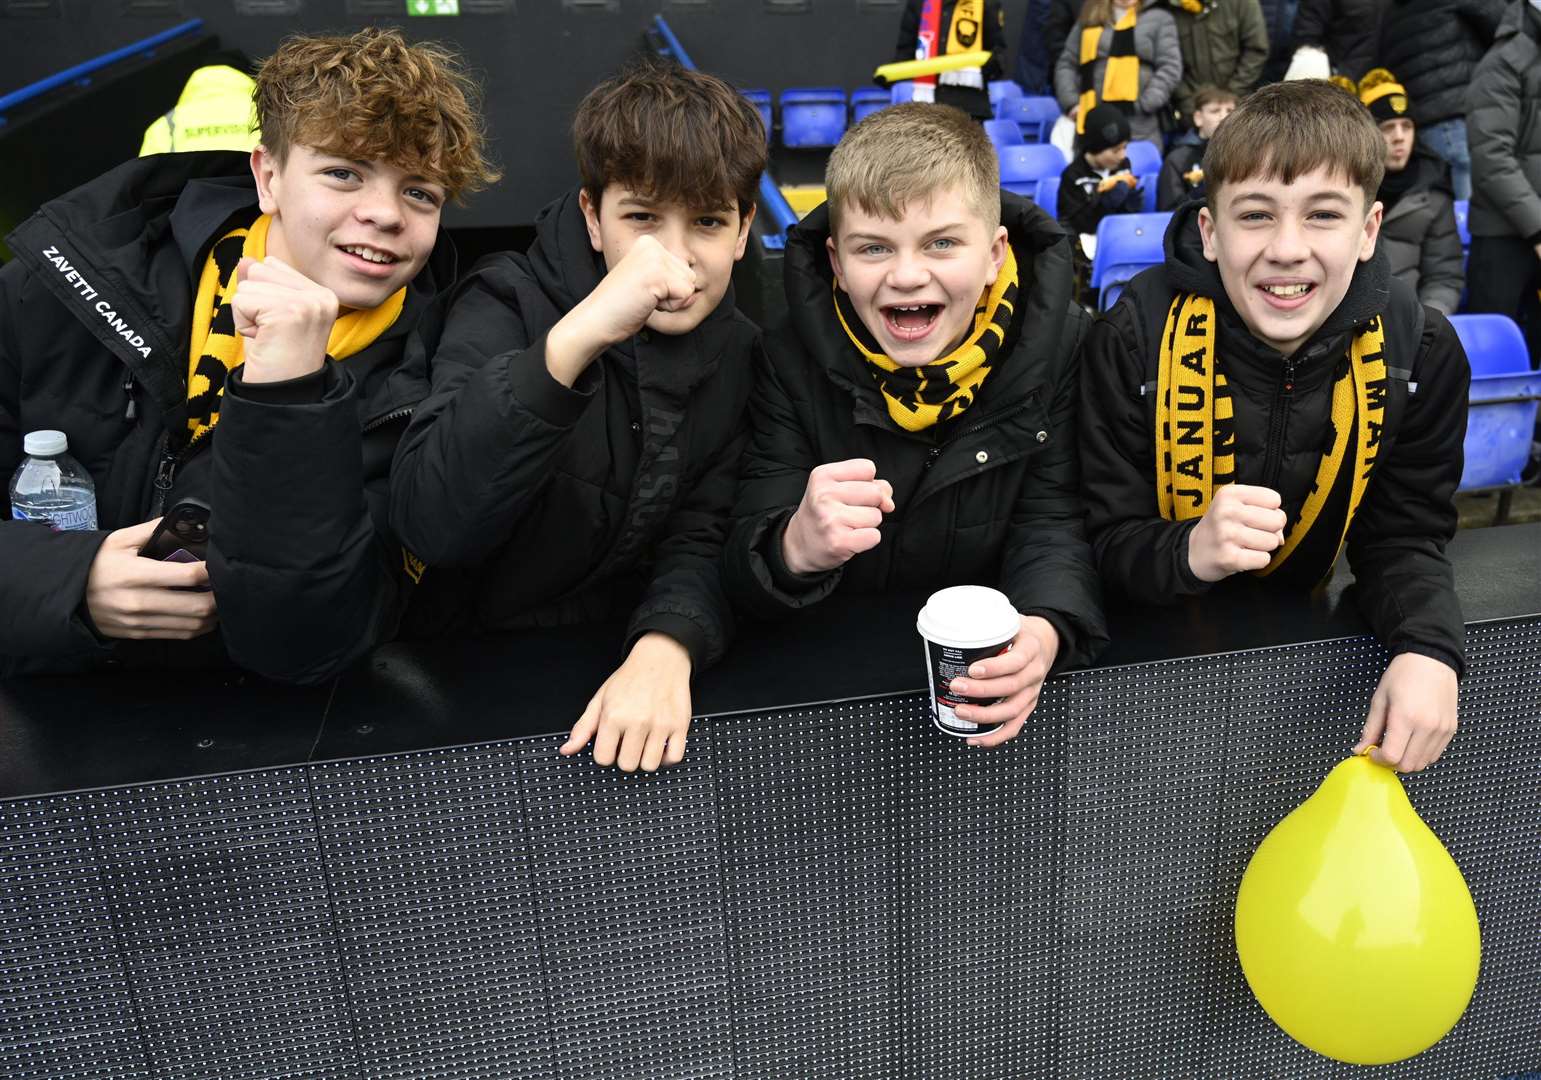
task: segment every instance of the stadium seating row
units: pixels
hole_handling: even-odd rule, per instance
[[[892,99],[891,91],[873,87],[856,88],[849,94],[841,87],[789,88],[780,94],[778,102],[781,120],[781,145],[790,148],[827,148],[835,145],[849,125],[890,104]],[[775,130],[772,95],[769,90],[751,89],[742,92],[759,111],[766,128],[769,143]]]

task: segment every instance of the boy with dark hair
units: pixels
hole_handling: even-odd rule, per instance
[[[1206,85],[1198,89],[1194,99],[1195,106],[1191,116],[1193,128],[1178,136],[1165,158],[1157,183],[1157,210],[1169,212],[1188,199],[1202,198],[1205,193],[1202,159],[1209,141],[1220,124],[1236,107],[1237,95],[1229,89]]]
[[[1345,541],[1363,614],[1392,655],[1371,703],[1356,752],[1378,742],[1380,759],[1412,772],[1437,760],[1456,729],[1457,681],[1463,667],[1463,623],[1444,549],[1457,524],[1451,499],[1461,474],[1469,369],[1457,337],[1442,313],[1422,307],[1409,287],[1391,277],[1378,246],[1384,143],[1364,106],[1324,81],[1295,81],[1258,90],[1218,129],[1205,157],[1208,205],[1187,204],[1176,212],[1166,238],[1167,262],[1139,275],[1088,335],[1084,359],[1082,451],[1089,529],[1105,583],[1138,602],[1161,603],[1204,593],[1244,571],[1275,587],[1308,591],[1329,574]]]
[[[734,306],[730,276],[747,243],[758,182],[766,161],[764,127],[747,99],[719,79],[675,66],[641,65],[594,88],[579,106],[572,129],[582,186],[541,211],[536,241],[526,254],[494,254],[477,265],[458,291],[431,363],[432,395],[418,410],[395,461],[391,518],[408,546],[432,566],[469,567],[476,586],[469,628],[491,630],[627,618],[626,660],[595,694],[561,752],[574,755],[593,739],[595,763],[650,771],[683,759],[690,716],[690,677],[724,652],[732,625],[717,566],[735,486],[757,330]]]
[[[404,342],[454,277],[452,252],[437,230],[444,201],[496,179],[484,160],[473,86],[449,52],[373,28],[345,38],[301,37],[286,40],[257,74],[256,104],[263,142],[248,155],[212,152],[149,156],[124,165],[43,207],[8,239],[18,257],[0,272],[0,474],[14,470],[28,429],[59,428],[95,482],[100,530],[60,533],[21,520],[0,523],[0,564],[5,565],[0,650],[9,669],[74,666],[98,661],[192,664],[229,659],[265,675],[303,683],[332,675],[391,631],[410,585],[401,548],[384,537],[387,468],[412,393],[401,370]],[[161,515],[191,497],[210,507],[208,563],[160,562],[138,556]],[[147,649],[136,639],[183,640],[208,635],[217,623],[223,633],[199,646]]]
[[[1002,699],[997,705],[959,707],[961,720],[1002,726],[969,742],[995,746],[1020,732],[1048,672],[1086,662],[1106,639],[1076,485],[1074,352],[1088,319],[1071,300],[1070,252],[1063,231],[1031,204],[999,189],[997,158],[979,126],[946,105],[905,104],[873,114],[848,131],[830,157],[826,173],[828,202],[801,222],[789,242],[785,268],[790,324],[769,336],[751,410],[754,429],[725,560],[725,576],[735,600],[747,611],[769,618],[808,608],[838,589],[860,592],[986,583],[1005,591],[1021,617],[1012,651],[978,663],[951,687],[962,695]]]

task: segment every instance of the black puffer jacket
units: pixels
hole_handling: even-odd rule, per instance
[[[630,617],[629,639],[656,629],[686,645],[698,671],[722,654],[731,631],[730,614],[720,583],[719,560],[745,437],[742,413],[750,390],[757,330],[733,305],[732,290],[696,330],[679,337],[645,331],[594,361],[571,390],[558,383],[545,368],[544,336],[604,275],[604,263],[591,247],[575,190],[541,211],[536,242],[525,255],[501,254],[482,260],[457,290],[431,369],[433,396],[419,408],[397,456],[392,478],[392,521],[406,541],[430,566],[472,568],[470,608],[438,629],[502,629]]]
[[[211,244],[238,219],[256,217],[255,190],[245,155],[211,152],[153,156],[130,162],[44,206],[9,237],[16,258],[0,272],[0,472],[8,478],[20,460],[24,432],[60,428],[96,484],[99,531],[56,534],[34,524],[0,521],[0,665],[9,670],[66,669],[96,663],[191,666],[231,662],[282,681],[310,682],[330,677],[393,632],[411,587],[399,545],[386,536],[387,474],[394,447],[425,381],[402,364],[409,332],[436,317],[439,285],[454,280],[453,249],[442,236],[429,264],[410,286],[404,312],[378,341],[341,364],[328,363],[317,377],[273,386],[246,386],[232,375],[215,435],[183,454],[192,286]],[[108,532],[150,520],[186,494],[212,505],[209,567],[220,620],[220,631],[190,642],[146,643],[102,639],[90,624],[83,603],[90,565]]]
[[[1356,81],[1375,65],[1380,43],[1381,20],[1390,0],[1301,0],[1293,28],[1295,46],[1315,46],[1326,52],[1333,72],[1345,75]]]
[[[1416,125],[1426,125],[1466,115],[1465,94],[1478,62],[1492,44],[1504,12],[1504,0],[1392,0],[1385,12],[1375,66],[1387,67],[1406,90],[1411,113]]]
[[[1388,174],[1388,182],[1381,187],[1381,200],[1388,205],[1382,220],[1379,245],[1386,253],[1390,273],[1413,287],[1420,301],[1449,316],[1458,307],[1464,283],[1463,255],[1453,208],[1454,197],[1447,164],[1422,147],[1416,147],[1401,178]],[[1406,189],[1393,201],[1388,201],[1388,186],[1399,178]]]
[[[1211,589],[1192,574],[1187,556],[1188,536],[1197,521],[1167,522],[1158,513],[1154,476],[1155,385],[1161,329],[1176,290],[1214,298],[1219,318],[1217,352],[1234,396],[1237,482],[1278,490],[1291,521],[1296,520],[1313,482],[1329,427],[1331,387],[1354,330],[1377,312],[1385,313],[1389,388],[1378,459],[1366,495],[1348,532],[1347,549],[1363,614],[1393,654],[1417,651],[1463,671],[1463,621],[1444,549],[1458,522],[1451,500],[1462,471],[1469,366],[1453,328],[1441,314],[1419,307],[1409,288],[1389,276],[1383,253],[1358,266],[1346,297],[1312,338],[1287,359],[1250,335],[1225,294],[1216,266],[1203,258],[1197,222],[1198,205],[1190,202],[1176,212],[1166,238],[1167,263],[1139,274],[1088,335],[1083,357],[1081,446],[1089,531],[1104,580],[1111,589],[1140,603],[1164,603]],[[1229,589],[1309,588],[1331,571],[1336,537],[1318,527],[1279,570],[1268,578],[1238,574],[1213,587]]]
[[[1525,0],[1513,0],[1506,12],[1495,45],[1481,60],[1467,93],[1467,126],[1474,187],[1469,223],[1472,236],[1517,236],[1532,244],[1541,243],[1541,12]]]
[[[1010,352],[982,385],[979,400],[959,419],[929,432],[905,433],[893,425],[870,371],[836,320],[830,264],[825,249],[829,221],[822,207],[800,222],[789,241],[785,269],[790,323],[769,336],[752,408],[754,438],[743,471],[733,535],[726,550],[726,576],[733,598],[746,610],[768,618],[813,604],[836,589],[872,593],[893,588],[934,588],[967,583],[996,585],[1023,614],[1039,614],[1054,624],[1061,637],[1059,668],[1084,663],[1101,651],[1106,634],[1077,491],[1075,350],[1088,319],[1071,301],[1070,253],[1065,235],[1049,217],[1018,196],[1002,194],[1003,217],[1019,264],[1019,307],[1003,348]],[[881,544],[826,575],[793,576],[781,558],[781,537],[814,466],[859,457],[871,458],[894,489],[895,513],[885,517]]]

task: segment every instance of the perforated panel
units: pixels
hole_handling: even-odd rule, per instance
[[[520,785],[518,749],[508,743],[492,746],[316,766],[311,779],[364,1073],[368,1078],[411,1080],[514,1080],[552,1077],[554,1064]]]
[[[312,813],[301,769],[235,775],[98,793],[89,797],[102,874],[141,1017],[147,1052],[156,1077],[171,1080],[264,1080],[281,1076],[358,1077],[336,960],[336,948]]]

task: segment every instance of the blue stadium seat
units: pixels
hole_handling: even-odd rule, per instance
[[[1008,120],[991,119],[983,122],[985,132],[993,144],[997,147],[1025,144],[1019,127],[1015,122]]]
[[[863,87],[851,91],[852,123],[859,122],[867,116],[888,106],[891,102],[890,91],[876,87]]]
[[[1170,212],[1157,213],[1117,214],[1106,216],[1098,225],[1096,247],[1091,270],[1090,285],[1099,290],[1099,309],[1106,309],[1116,298],[1124,283],[1146,268],[1164,261],[1163,239],[1167,226],[1172,216]]]
[[[1061,114],[1057,101],[1051,97],[1043,96],[1004,97],[995,104],[996,119],[1012,120],[1018,124],[1024,140],[1029,143],[1046,143],[1054,124]]]
[[[839,87],[787,89],[780,96],[782,131],[782,146],[793,148],[832,147],[838,142],[847,125],[847,101],[845,91]]]
[[[1137,175],[1148,173],[1159,173],[1162,165],[1162,157],[1160,151],[1150,142],[1141,139],[1129,141],[1127,155],[1133,172]]]
[[[1050,176],[1058,177],[1064,170],[1067,163],[1060,149],[1050,144],[1032,145],[997,146],[996,151],[1000,161],[1001,186],[1015,193],[1032,197],[1036,194],[1037,181]]]
[[[1020,97],[1025,96],[1022,87],[1013,80],[993,80],[988,83],[987,90],[992,107],[1000,100],[1007,97]]]
[[[1060,182],[1059,176],[1041,178],[1038,182],[1034,199],[1035,203],[1049,215],[1057,218],[1057,198]]]
[[[1534,435],[1538,404],[1541,399],[1541,374],[1531,370],[1526,343],[1518,326],[1506,316],[1491,314],[1451,315],[1451,322],[1467,354],[1472,372],[1463,474],[1458,491],[1518,487]],[[1500,499],[1498,519],[1501,524],[1507,515],[1510,491]]]
[[[770,140],[773,128],[772,111],[772,96],[768,90],[758,89],[742,90],[743,95],[754,106],[759,113],[766,129],[767,144]]]
[[[1159,170],[1144,172],[1136,170],[1137,179],[1141,189],[1142,211],[1146,213],[1156,212],[1157,190],[1159,175]]]
[[[1464,253],[1470,250],[1471,240],[1469,229],[1469,200],[1456,200],[1453,204],[1454,213],[1461,245]]]
[[[890,90],[890,104],[900,104],[914,101],[915,82],[909,80],[892,83]]]

